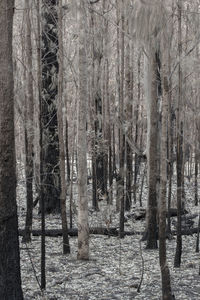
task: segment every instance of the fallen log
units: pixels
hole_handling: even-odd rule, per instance
[[[191,235],[197,233],[198,233],[198,227],[194,228],[191,228],[183,229],[181,232],[182,235]],[[172,235],[176,235],[176,231],[172,231]]]
[[[177,216],[177,208],[170,208],[168,212],[167,211],[166,216],[173,217]],[[181,215],[185,215],[188,214],[188,211],[184,209],[181,210]]]
[[[106,228],[98,227],[96,228],[90,228],[90,234],[108,235],[116,236],[118,235],[118,231],[117,228]],[[51,237],[57,237],[62,236],[62,229],[46,229],[45,231],[45,235]],[[68,230],[68,234],[73,237],[74,236],[78,236],[78,229],[76,228],[72,229],[70,229]],[[37,230],[32,230],[32,235],[35,236],[40,236],[41,234],[41,230],[39,229],[35,229]],[[22,236],[24,235],[24,231],[23,229],[19,229],[19,235]]]
[[[113,227],[109,228],[100,227],[96,227],[94,228],[90,228],[89,231],[90,234],[104,235],[113,236],[117,236],[119,235],[119,231],[117,228]],[[45,235],[51,237],[57,237],[62,236],[62,229],[46,229],[45,231]],[[72,228],[74,229],[69,229],[68,232],[69,236],[75,237],[73,236],[78,236],[78,229],[76,228]],[[142,234],[142,232],[129,231],[125,231],[125,235],[131,236],[132,235],[138,234]],[[37,230],[32,230],[32,232],[31,232],[33,236],[40,236],[41,234],[41,230],[39,229],[35,229]],[[24,229],[19,229],[19,235],[22,236],[24,235]]]

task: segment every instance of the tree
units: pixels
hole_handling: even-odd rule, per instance
[[[42,40],[43,44],[42,51],[42,108],[41,114],[43,130],[43,145],[44,149],[43,164],[43,180],[42,184],[44,189],[45,203],[45,212],[48,213],[56,212],[60,211],[60,197],[61,185],[59,163],[59,145],[58,132],[57,109],[58,81],[57,79],[59,67],[57,56],[58,48],[58,30],[57,26],[58,18],[57,7],[58,0],[43,0],[42,5]]]
[[[86,126],[86,122],[87,96],[87,67],[86,44],[85,46],[86,38],[86,32],[85,28],[87,25],[87,20],[85,8],[85,0],[79,0],[79,100],[78,123],[78,188],[79,192],[78,223],[78,259],[81,259],[85,260],[89,259],[89,236],[88,213],[87,185],[87,143]]]
[[[157,227],[157,204],[159,192],[159,166],[160,162],[159,158],[160,130],[160,114],[159,109],[161,101],[161,80],[160,69],[161,65],[160,50],[160,28],[162,28],[162,15],[160,12],[160,3],[152,3],[152,5],[142,2],[141,9],[138,19],[138,37],[142,39],[145,44],[145,92],[147,116],[147,156],[148,174],[147,179],[148,189],[147,212],[147,223],[146,227],[147,239],[147,248],[152,249],[157,248],[157,235],[158,231]],[[146,20],[145,24],[141,23],[145,20]]]
[[[25,233],[23,239],[24,242],[29,242],[31,239],[32,220],[33,200],[33,187],[32,189],[33,181],[33,151],[34,129],[33,120],[34,108],[33,85],[33,74],[32,51],[31,30],[30,7],[30,2],[27,0],[25,3],[26,28],[26,45],[25,50],[26,48],[27,72],[27,84],[26,99],[25,134],[26,161],[26,168],[25,166],[26,174],[26,181],[27,201],[26,222],[25,229]]]
[[[176,145],[177,147],[176,152],[177,150],[176,161],[177,183],[177,236],[176,251],[174,261],[174,266],[179,268],[181,263],[182,247],[181,222],[182,197],[182,170],[183,154],[182,150],[183,140],[183,124],[181,121],[180,112],[182,101],[182,67],[181,63],[182,47],[182,1],[178,0],[177,6],[178,10],[178,53],[179,57],[178,76],[178,93],[177,102],[176,125],[176,130],[177,134],[176,139],[177,144]]]
[[[169,268],[167,264],[166,251],[166,198],[167,192],[166,194],[167,180],[167,131],[168,109],[168,98],[169,100],[168,94],[169,90],[168,77],[168,68],[167,66],[168,64],[166,52],[168,54],[164,46],[165,46],[167,40],[164,34],[164,31],[163,36],[164,36],[162,46],[162,84],[162,123],[161,136],[160,159],[160,183],[159,206],[159,258],[161,271],[162,283],[162,300],[173,300],[172,295],[170,279],[170,273]]]
[[[16,199],[16,183],[15,150],[14,121],[13,69],[12,60],[12,34],[14,0],[2,0],[0,3],[0,63],[1,67],[0,76],[0,103],[1,107],[0,112],[0,254],[0,299],[5,300],[23,300],[23,295],[21,287],[20,266],[19,244],[18,237],[18,225]]]
[[[70,250],[68,234],[68,229],[66,211],[66,193],[65,170],[65,155],[64,140],[63,117],[62,111],[63,103],[63,63],[64,65],[63,56],[63,37],[62,32],[63,28],[62,24],[63,20],[62,7],[62,0],[59,1],[58,26],[59,49],[58,53],[59,57],[59,63],[58,86],[58,100],[59,98],[57,113],[58,124],[59,146],[60,157],[59,162],[60,169],[61,185],[61,192],[60,197],[61,205],[60,203],[61,209],[62,226],[63,232],[63,253],[65,254],[70,253]]]

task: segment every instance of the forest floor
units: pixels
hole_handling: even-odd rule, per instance
[[[125,236],[122,240],[117,237],[98,235],[90,235],[90,261],[81,261],[77,260],[77,237],[70,237],[70,242],[71,254],[67,255],[62,255],[62,237],[46,237],[46,290],[42,295],[39,284],[40,280],[40,237],[32,236],[32,242],[28,244],[23,244],[20,237],[21,270],[22,278],[22,284],[24,295],[24,300],[42,299],[51,300],[98,300],[130,299],[141,300],[156,300],[161,299],[161,281],[158,250],[149,250],[145,249],[145,242],[140,243],[141,235],[136,234],[131,236]],[[181,268],[174,268],[173,266],[176,243],[175,235],[171,240],[167,240],[167,253],[171,276],[171,281],[172,289],[176,299],[189,300],[196,300],[200,299],[200,278],[199,274],[200,260],[200,254],[195,252],[196,242],[196,234],[183,237],[183,250]],[[25,192],[24,173],[20,171],[17,191],[19,222],[19,227],[24,229],[25,219]],[[106,222],[108,215],[108,210],[102,200],[100,212],[94,212],[90,207],[89,212],[89,223],[90,227],[101,226],[106,227]],[[127,220],[125,224],[125,230],[130,231],[143,232],[146,220],[135,220],[135,213],[140,210],[139,204],[134,206],[128,214]],[[187,182],[185,190],[186,192],[186,208],[191,214],[198,213],[197,208],[193,206],[194,200],[194,188],[192,183]],[[46,218],[46,229],[52,229],[61,228],[61,223],[60,216],[56,215],[48,215]],[[112,222],[111,227],[118,227],[119,217],[112,206],[109,213],[112,218]],[[40,229],[40,218],[35,207],[33,215],[33,229]],[[137,288],[140,282],[142,274],[143,264],[144,262],[144,270],[143,279],[140,292],[137,292]],[[143,202],[145,207],[147,195],[147,189],[145,185],[143,195]],[[91,188],[89,184],[88,189],[88,194],[91,195]],[[196,226],[198,218],[196,216],[195,224]],[[76,215],[73,223],[76,224]],[[75,186],[75,198],[76,196],[76,184]],[[175,198],[175,190],[173,194]]]

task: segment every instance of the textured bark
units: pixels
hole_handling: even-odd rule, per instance
[[[105,193],[106,190],[105,185],[104,178],[106,174],[104,167],[104,162],[103,127],[103,104],[102,83],[103,61],[103,46],[102,27],[100,23],[102,21],[100,16],[92,13],[92,22],[93,44],[92,49],[93,69],[94,67],[93,74],[94,74],[93,87],[94,114],[95,122],[94,120],[95,136],[95,153],[94,157],[95,161],[96,184],[97,192],[96,196],[98,201],[100,195]]]
[[[40,175],[39,183],[40,181],[39,194],[40,205],[41,217],[41,271],[41,290],[45,289],[46,285],[46,258],[45,235],[45,203],[44,192],[43,179],[44,149],[42,145],[43,145],[43,127],[41,115],[42,113],[42,74],[41,43],[41,21],[40,16],[41,18],[40,0],[37,0],[36,4],[37,16],[37,84],[38,88],[39,110],[39,145],[40,173],[39,171]]]
[[[132,109],[133,97],[132,93],[133,89],[133,75],[132,77],[133,72],[131,72],[132,68],[133,68],[131,60],[132,56],[131,55],[131,51],[133,56],[133,47],[131,50],[131,43],[130,39],[126,37],[125,42],[125,106],[126,118],[128,126],[127,131],[128,138],[131,140],[132,138]],[[131,186],[132,188],[133,170],[133,166],[132,168],[133,161],[133,157],[132,150],[128,142],[126,142],[126,185],[125,210],[129,211],[131,209],[132,199],[132,193]],[[125,18],[126,20],[125,25],[125,29],[128,34],[130,33],[130,18],[128,18],[129,10],[129,6],[130,4],[128,0],[125,4],[125,11],[126,15]]]
[[[121,50],[120,57],[120,81],[119,114],[119,118],[121,122],[121,126],[119,130],[119,174],[118,189],[118,193],[117,197],[119,197],[120,209],[120,230],[119,234],[120,238],[124,238],[124,213],[125,209],[124,194],[124,180],[125,174],[124,170],[125,156],[124,157],[125,151],[125,137],[122,126],[123,126],[122,121],[123,121],[124,111],[124,68],[125,64],[124,49],[125,51],[124,43],[124,39],[125,19],[124,15],[125,11],[124,0],[122,0],[118,3],[120,10],[121,17],[121,21],[120,46]]]
[[[137,103],[135,109],[135,143],[137,147],[138,142],[139,126],[138,128],[139,114],[139,106],[141,94],[141,81],[140,83],[141,77],[141,52],[139,55],[137,64],[138,68],[138,76],[137,97]],[[140,159],[137,153],[135,153],[135,157],[134,174],[134,187],[133,191],[134,203],[136,203],[137,199],[137,178],[139,171],[140,163]]]
[[[62,21],[63,17],[62,12],[62,0],[59,0],[58,26],[59,51],[58,52],[59,63],[58,86],[58,104],[57,113],[58,125],[59,147],[59,162],[61,182],[60,204],[61,208],[62,229],[63,231],[63,254],[71,253],[70,252],[70,248],[68,234],[68,228],[66,210],[66,192],[65,169],[65,152],[64,139],[64,135],[63,116],[62,109],[64,105],[63,96],[63,66],[64,62],[63,60],[64,56],[63,49],[63,40],[62,29],[63,31]]]
[[[77,259],[88,260],[89,258],[89,236],[88,213],[87,185],[87,160],[86,156],[87,152],[86,118],[87,100],[88,95],[87,90],[87,66],[86,47],[85,43],[86,37],[86,32],[85,28],[87,21],[85,10],[85,0],[80,0],[79,3],[79,100],[78,123],[78,187],[79,193],[78,200],[79,198],[78,213],[78,252]]]
[[[27,197],[26,195],[27,200],[26,221],[25,228],[26,234],[24,235],[23,242],[27,242],[31,241],[31,237],[30,233],[32,226],[32,221],[33,199],[33,191],[32,187],[33,183],[33,151],[34,129],[33,121],[34,107],[33,86],[32,63],[32,52],[31,31],[30,8],[30,4],[29,0],[27,0],[25,5],[26,23],[26,49],[27,71],[28,69],[27,76],[27,80],[26,103],[26,109],[25,124],[26,130],[25,128],[25,132],[26,164],[25,168],[26,176],[26,187]]]
[[[159,258],[161,271],[162,285],[162,300],[172,300],[172,296],[170,279],[170,275],[169,268],[167,264],[166,251],[166,198],[167,176],[167,129],[168,107],[168,95],[169,89],[166,68],[166,60],[163,54],[163,64],[162,68],[163,76],[163,86],[162,109],[162,125],[161,144],[160,167],[160,178],[161,178],[160,182],[159,217]]]
[[[57,0],[43,0],[42,5],[42,16],[43,20],[42,33],[42,40],[43,44],[42,51],[42,107],[41,118],[42,116],[44,157],[43,158],[43,173],[44,173],[42,185],[44,186],[45,206],[45,213],[60,212],[60,192],[61,188],[59,164],[59,149],[57,113],[57,107],[58,81],[57,79],[59,66],[57,57],[58,45],[58,36],[57,23],[58,19],[57,10]]]
[[[176,170],[177,172],[177,232],[176,251],[174,261],[174,266],[176,267],[180,267],[181,263],[182,247],[181,224],[181,220],[182,198],[182,166],[183,152],[182,154],[183,136],[182,123],[180,120],[180,113],[182,98],[182,70],[181,61],[179,62],[178,75],[178,96],[177,105],[176,122],[176,126],[177,138],[176,136],[177,144]],[[182,52],[182,11],[181,13],[182,7],[181,0],[179,0],[177,4],[178,6],[178,45],[179,59],[181,58]]]
[[[21,287],[20,266],[18,231],[17,209],[16,202],[16,179],[15,156],[14,118],[13,74],[12,55],[12,33],[14,0],[2,0],[0,3],[0,63],[1,67],[0,74],[0,103],[1,107],[0,112],[0,299],[5,300],[22,300],[23,296]]]
[[[149,78],[151,86],[148,88],[150,89],[149,94],[147,101],[149,101],[147,108],[149,110],[148,117],[148,140],[147,144],[148,150],[147,148],[148,168],[148,205],[147,228],[147,233],[148,231],[147,240],[147,248],[153,249],[157,247],[157,241],[156,237],[157,233],[157,192],[158,170],[158,148],[157,150],[158,134],[158,86],[157,73],[159,68],[155,51],[151,56],[148,68],[149,68],[148,73],[149,71],[150,78]]]

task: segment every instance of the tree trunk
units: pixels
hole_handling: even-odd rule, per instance
[[[132,137],[132,106],[133,98],[132,100],[133,82],[133,72],[131,72],[132,68],[133,68],[131,58],[132,58],[131,53],[131,49],[133,53],[133,49],[129,46],[131,46],[131,41],[126,36],[125,43],[125,98],[126,114],[126,118],[128,126],[126,134],[131,141]],[[132,203],[132,189],[133,169],[132,165],[133,163],[133,155],[132,150],[128,142],[126,142],[126,186],[125,209],[126,211],[130,211]],[[129,34],[130,30],[129,31],[130,25],[130,18],[128,18],[129,8],[129,2],[128,0],[125,4],[126,20],[125,25],[125,29],[128,34]]]
[[[183,132],[182,128],[183,124],[180,120],[180,111],[182,99],[182,72],[181,61],[179,62],[178,75],[178,95],[177,110],[176,117],[177,147],[176,170],[177,168],[177,236],[176,251],[174,261],[174,267],[180,267],[181,262],[182,248],[181,222],[182,197],[182,156],[183,158],[182,147],[183,143],[182,136]],[[177,6],[178,4],[178,42],[179,60],[181,59],[182,51],[182,34],[181,30],[182,18],[182,11],[181,13],[182,7],[181,0],[179,0]]]
[[[159,69],[158,60],[157,58],[158,54],[154,52],[152,52],[148,68],[147,72],[149,73],[150,86],[149,89],[149,96],[147,100],[150,103],[147,103],[147,109],[149,110],[148,117],[148,138],[147,144],[148,174],[148,203],[147,226],[147,248],[152,249],[157,248],[157,193],[158,169],[158,150],[157,146],[158,140],[158,82],[157,73]]]
[[[78,259],[87,260],[89,259],[89,236],[88,213],[87,185],[87,156],[86,158],[87,150],[86,118],[87,100],[88,95],[87,90],[87,66],[86,47],[85,43],[86,37],[86,31],[85,27],[87,23],[87,17],[85,11],[85,7],[86,3],[85,0],[80,0],[79,3],[79,101],[78,124],[78,182],[79,196],[78,219]]]
[[[137,91],[138,96],[137,103],[135,109],[135,143],[136,147],[138,143],[138,133],[139,125],[138,127],[139,115],[139,106],[141,94],[141,82],[140,84],[141,76],[141,54],[140,52],[138,59],[137,66],[138,64],[138,82]],[[139,171],[140,163],[140,159],[137,153],[135,153],[135,157],[134,174],[134,187],[133,191],[134,203],[138,202],[137,201],[137,178]]]
[[[42,16],[43,18],[42,35],[43,46],[42,51],[42,94],[43,96],[41,118],[42,116],[43,136],[44,134],[43,141],[44,152],[43,163],[44,168],[43,170],[44,174],[42,184],[44,188],[45,204],[45,212],[47,213],[60,212],[60,196],[61,186],[59,164],[59,142],[58,137],[57,106],[58,83],[57,79],[59,66],[57,57],[58,47],[58,34],[57,21],[58,21],[57,6],[58,0],[43,0],[42,5]]]
[[[46,255],[45,234],[45,210],[44,187],[42,183],[44,174],[43,173],[44,154],[43,141],[43,130],[41,114],[42,114],[42,68],[41,51],[42,53],[41,44],[41,21],[40,17],[41,15],[41,11],[40,0],[37,0],[37,7],[36,5],[37,13],[37,67],[37,82],[38,88],[39,110],[39,144],[40,154],[39,152],[40,160],[40,178],[39,183],[40,181],[39,196],[40,203],[41,219],[41,273],[41,289],[44,290],[46,286]]]
[[[18,236],[18,222],[17,215],[16,192],[16,173],[15,150],[14,121],[14,96],[12,54],[12,40],[13,16],[14,0],[2,0],[0,3],[0,64],[1,68],[0,75],[0,103],[1,107],[0,112],[0,192],[0,272],[0,299],[5,300],[23,300],[22,288],[21,288],[20,265],[19,245]]]
[[[161,271],[162,283],[162,300],[172,300],[172,296],[170,280],[170,275],[169,268],[167,264],[166,251],[166,198],[167,176],[167,130],[168,106],[168,94],[169,90],[166,68],[165,64],[167,64],[163,58],[163,64],[162,68],[163,76],[163,86],[162,109],[162,133],[161,137],[160,172],[160,188],[159,211],[159,258]]]
[[[26,116],[25,123],[26,121],[25,137],[26,159],[26,166],[25,168],[26,178],[27,206],[26,215],[25,234],[23,238],[23,242],[31,242],[31,237],[30,232],[32,228],[32,221],[33,199],[33,191],[32,187],[33,179],[33,151],[34,129],[33,121],[34,107],[33,87],[32,62],[32,52],[31,31],[30,8],[30,4],[29,0],[27,0],[25,5],[26,23],[26,48],[27,70],[28,70],[27,75],[27,84],[26,107]]]
[[[59,62],[58,85],[58,104],[57,113],[58,125],[59,147],[59,154],[60,158],[59,162],[61,182],[61,189],[60,200],[62,225],[63,235],[63,254],[71,253],[70,252],[70,248],[68,234],[68,229],[66,211],[66,192],[65,169],[65,156],[64,137],[63,120],[63,116],[62,109],[64,105],[63,96],[63,63],[64,65],[63,56],[63,37],[62,30],[63,32],[62,20],[63,17],[62,12],[62,0],[59,0],[58,24],[58,29],[59,49],[58,54]]]
[[[124,194],[124,178],[125,172],[124,168],[125,158],[125,137],[124,132],[122,126],[123,126],[124,110],[124,69],[125,71],[124,65],[125,67],[124,52],[125,49],[124,44],[124,35],[125,23],[124,12],[125,14],[124,0],[121,0],[120,3],[121,24],[120,41],[121,50],[120,79],[120,88],[119,109],[119,118],[120,122],[119,135],[119,173],[118,190],[119,188],[118,194],[120,206],[120,222],[119,226],[120,226],[119,234],[120,238],[124,238],[124,213],[125,209]]]

